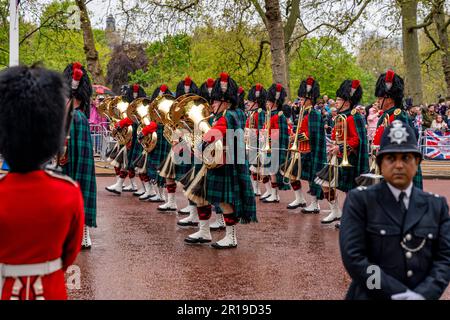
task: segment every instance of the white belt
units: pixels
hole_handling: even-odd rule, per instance
[[[43,276],[48,275],[62,269],[62,261],[60,257],[54,260],[42,263],[33,264],[13,265],[9,265],[0,263],[0,301],[1,299],[4,278],[13,277],[20,277]]]

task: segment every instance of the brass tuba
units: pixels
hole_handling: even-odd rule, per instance
[[[129,105],[124,96],[117,96],[110,102],[108,108],[111,118],[116,119],[115,123],[126,118],[127,116],[127,109]],[[112,137],[118,141],[120,145],[125,145],[129,143],[132,139],[132,128],[130,127],[122,128],[118,128],[114,127],[111,133]]]
[[[121,120],[112,116],[109,109],[110,107],[111,102],[114,100],[114,97],[107,97],[98,105],[97,109],[100,115],[108,119],[109,123],[110,130],[114,129],[114,125],[117,121]]]
[[[173,133],[175,129],[175,125],[170,117],[170,110],[176,99],[171,95],[163,95],[158,97],[150,104],[149,109],[149,114],[150,118],[160,124],[164,125],[164,130],[163,134],[167,141],[172,145],[172,139]]]
[[[210,107],[207,101],[203,98],[196,95],[188,94],[178,98],[176,103],[172,107],[170,113],[170,117],[176,125],[176,129],[187,130],[189,134],[183,134],[183,138],[194,150],[203,140],[203,135],[211,129],[208,119],[211,118]],[[214,151],[209,154],[204,152],[203,158],[203,162],[207,169],[212,169],[221,165],[223,161],[223,144],[222,140],[216,140],[214,143]]]
[[[151,121],[149,109],[152,101],[148,98],[138,98],[133,101],[128,107],[127,114],[130,119],[134,119],[140,124],[137,131],[138,136],[142,131],[142,129],[151,123]],[[152,151],[156,147],[157,141],[157,133],[153,132],[152,134],[144,137],[140,142],[144,150],[148,153]]]

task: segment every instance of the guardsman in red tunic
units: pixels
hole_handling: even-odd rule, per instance
[[[60,74],[38,67],[19,66],[6,69],[0,73],[0,152],[10,166],[10,173],[0,178],[0,280],[0,298],[8,300],[24,300],[67,299],[64,271],[73,263],[81,248],[84,223],[83,199],[78,185],[69,178],[43,170],[43,166],[56,155],[64,143],[64,121],[71,123],[67,113],[64,82]]]

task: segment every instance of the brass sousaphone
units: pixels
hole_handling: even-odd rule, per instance
[[[151,122],[150,114],[149,110],[151,103],[150,98],[136,98],[128,107],[127,112],[129,118],[137,120],[140,124],[137,131],[137,133],[139,136],[144,127],[148,126]],[[157,141],[157,134],[158,133],[154,132],[148,135],[143,138],[140,142],[144,150],[149,153],[156,147]]]
[[[117,96],[110,102],[108,108],[111,118],[117,119],[116,123],[117,122],[126,118],[127,116],[127,111],[129,104],[124,96]],[[111,133],[112,137],[118,141],[120,145],[125,145],[129,143],[132,139],[132,128],[131,126],[124,128],[116,128],[115,125]]]

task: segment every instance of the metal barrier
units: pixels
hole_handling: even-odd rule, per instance
[[[95,161],[106,161],[106,155],[107,151],[111,149],[115,145],[115,140],[111,137],[111,133],[109,129],[109,126],[107,122],[103,123],[97,124],[91,124],[90,127],[91,137],[93,146]]]
[[[434,130],[427,129],[420,133],[418,141],[420,149],[425,159],[432,160],[441,161],[450,160],[450,134],[437,135]],[[428,140],[433,143],[427,144]]]

